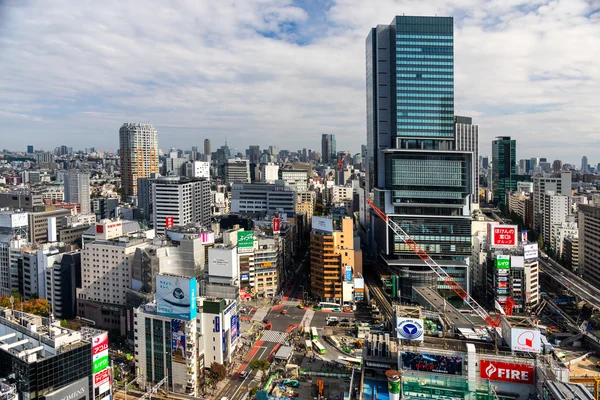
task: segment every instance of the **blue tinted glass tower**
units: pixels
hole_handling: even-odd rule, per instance
[[[381,25],[371,29],[366,41],[367,107],[367,143],[366,182],[367,190],[373,194],[375,204],[389,215],[443,267],[452,272],[456,280],[468,289],[467,257],[471,254],[471,220],[470,197],[473,189],[472,152],[456,150],[454,127],[454,84],[453,19],[449,17],[425,17],[397,16],[390,25]],[[388,266],[399,270],[399,276],[404,277],[400,289],[401,295],[411,296],[411,285],[432,284],[435,280],[421,260],[389,230],[381,219],[373,215],[370,219],[371,239]],[[438,284],[439,289],[448,289]]]

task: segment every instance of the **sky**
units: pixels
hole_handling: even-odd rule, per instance
[[[471,116],[480,127],[480,155],[490,154],[493,137],[505,134],[517,139],[517,158],[542,157],[580,164],[583,154],[593,163],[599,162],[600,94],[600,0],[521,1],[517,0],[204,0],[54,1],[0,0],[0,148],[23,150],[28,143],[50,151],[62,143],[80,150],[88,146],[102,150],[117,149],[119,128],[123,122],[150,122],[158,129],[160,149],[202,147],[203,139],[210,138],[213,150],[225,143],[241,151],[251,144],[275,145],[282,149],[319,148],[322,133],[335,133],[338,150],[359,151],[366,138],[365,74],[365,39],[371,27],[390,23],[396,14],[453,16],[455,24],[455,114]]]

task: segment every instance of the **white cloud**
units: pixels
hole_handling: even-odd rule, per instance
[[[161,148],[199,146],[205,137],[212,139],[214,149],[227,140],[241,151],[250,144],[275,144],[284,149],[319,148],[321,133],[336,133],[338,147],[357,151],[365,139],[365,100],[364,41],[370,28],[379,24],[389,24],[395,15],[455,15],[456,114],[472,115],[481,127],[480,154],[489,154],[493,136],[509,134],[518,140],[518,157],[542,156],[576,162],[586,153],[592,162],[600,118],[595,110],[600,83],[600,42],[598,13],[589,18],[600,6],[599,1],[567,0],[544,1],[488,0],[391,1],[339,0],[315,19],[314,1],[310,13],[289,0],[152,2],[145,1],[85,3],[55,0],[44,5],[7,1],[0,12],[0,122],[3,147],[21,148],[32,143],[47,149],[65,143],[75,147],[94,146],[107,149],[116,147],[119,124],[125,121],[150,121],[159,128]]]

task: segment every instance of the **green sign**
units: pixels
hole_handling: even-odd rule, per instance
[[[252,249],[254,245],[254,232],[252,231],[238,231],[237,235],[238,241],[238,249]]]
[[[497,269],[510,269],[510,256],[502,256],[498,255],[495,261],[495,265]]]
[[[396,380],[389,380],[388,378],[388,392],[391,394],[399,394],[400,392],[400,379]]]
[[[106,356],[94,361],[92,366],[93,372],[94,374],[99,372],[109,367],[109,358],[107,354]]]

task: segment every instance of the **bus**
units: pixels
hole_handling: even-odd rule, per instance
[[[326,336],[326,340],[335,347],[337,348],[341,348],[339,341],[332,335],[328,335],[330,336]]]
[[[306,344],[305,342],[306,347],[306,351],[308,352],[312,351],[312,342],[310,340],[306,340]]]
[[[330,310],[336,312],[341,312],[342,310],[340,305],[336,303],[328,302],[321,302],[318,304],[318,308],[319,308],[322,310]]]
[[[311,337],[313,341],[318,340],[318,335],[316,327],[311,327]]]
[[[339,359],[347,363],[352,366],[356,366],[358,367],[362,366],[362,358],[352,357],[344,356],[346,357],[340,357]]]
[[[313,346],[315,350],[316,351],[320,354],[325,354],[326,352],[326,350],[322,344],[317,340],[313,340]]]

